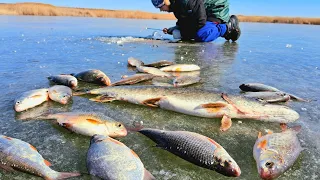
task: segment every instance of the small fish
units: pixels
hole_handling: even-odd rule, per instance
[[[37,90],[33,90],[22,93],[19,97],[15,99],[14,104],[15,104],[14,107],[15,111],[20,112],[34,107],[43,103],[44,102],[49,100],[48,91],[48,89],[35,89]]]
[[[36,175],[42,177],[47,180],[52,180],[65,179],[73,177],[80,176],[80,173],[76,172],[71,173],[67,172],[58,172],[53,170],[49,167],[52,164],[46,160],[38,153],[37,149],[30,144],[21,140],[1,135],[0,136],[0,168],[10,171],[16,169]]]
[[[250,92],[255,92],[268,91],[275,92],[280,91],[280,90],[271,86],[266,85],[259,83],[248,83],[246,84],[242,84],[238,87],[243,91]]]
[[[74,74],[74,78],[75,76],[78,80],[91,83],[96,83],[96,84],[109,86],[111,83],[110,79],[109,78],[106,74],[99,70],[93,69],[95,70],[89,70],[81,72],[77,74]]]
[[[297,126],[290,129],[283,128],[283,132],[279,133],[274,133],[270,132],[266,135],[262,137],[260,132],[259,136],[253,148],[253,154],[256,161],[259,174],[262,179],[272,179],[276,178],[282,174],[292,166],[298,157],[300,153],[303,149],[301,146],[297,136],[302,126]]]
[[[94,135],[91,139],[89,148],[87,154],[87,168],[90,175],[96,176],[102,179],[115,180],[130,180],[128,179],[137,180],[148,180],[155,179],[150,172],[145,169],[143,164],[137,154],[132,150],[122,143],[110,137],[101,135]]]
[[[141,60],[131,57],[129,57],[128,60],[128,64],[131,66],[135,67],[139,66],[143,66],[144,64]]]
[[[160,68],[158,67],[163,67],[175,64],[176,63],[165,60],[161,60],[159,61],[147,64],[144,64],[144,66],[151,67]]]
[[[59,75],[49,76],[48,79],[53,82],[57,84],[62,85],[69,86],[67,87],[73,88],[77,87],[78,83],[78,81],[74,76],[65,74],[63,74]]]
[[[49,88],[49,95],[50,99],[61,104],[67,104],[70,99],[71,99],[72,95],[72,91],[69,87],[61,85],[56,85]]]
[[[197,133],[185,131],[169,131],[154,129],[150,129],[146,128],[139,131],[142,134],[146,136],[155,142],[157,146],[166,150],[192,163],[197,165],[208,169],[217,171],[217,172],[226,176],[237,177],[241,175],[241,171],[238,165],[222,146],[213,140],[205,136],[201,135]]]
[[[271,86],[266,85],[258,83],[250,83],[246,84],[243,84],[238,87],[243,91],[250,92],[262,92],[266,91],[275,92],[280,92],[285,93],[289,95],[291,99],[293,99],[297,101],[308,102],[310,102],[310,100],[306,100],[295,95],[284,92],[278,89]]]
[[[88,136],[92,136],[96,134],[104,135],[112,137],[123,137],[127,135],[127,131],[125,126],[122,123],[114,121],[113,119],[105,117],[102,117],[94,113],[86,113],[72,112],[69,112],[65,113],[49,114],[46,116],[42,118],[45,119],[56,119],[59,125],[68,129],[76,133]]]
[[[265,91],[267,92],[246,92],[244,95],[245,97],[252,98],[259,100],[259,101],[271,103],[278,102],[285,102],[289,100],[290,100],[290,96],[287,94],[283,92],[271,92]]]
[[[158,69],[153,67],[138,66],[136,67],[139,72],[153,74],[154,76],[167,77],[172,77],[172,75],[168,73],[162,71]]]
[[[186,71],[195,71],[200,70],[200,67],[198,65],[192,64],[176,64],[172,65],[161,68],[159,69],[162,71],[168,72],[169,71],[181,72]]]
[[[134,74],[136,75],[126,77],[118,81],[111,84],[111,86],[129,85],[135,84],[141,82],[145,81],[150,80],[155,76],[151,74]]]
[[[180,77],[176,77],[173,81],[173,86],[176,87],[181,87],[190,85],[200,82],[201,78],[200,77],[190,76],[178,76]]]

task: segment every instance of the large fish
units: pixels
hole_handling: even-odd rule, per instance
[[[164,72],[158,69],[153,67],[138,66],[136,67],[139,72],[153,74],[154,76],[167,77],[172,77],[172,75],[166,72]]]
[[[168,72],[169,71],[181,72],[186,71],[195,71],[200,70],[200,67],[198,65],[192,64],[176,64],[172,65],[161,68],[159,69],[162,71]]]
[[[60,85],[63,85],[73,88],[77,87],[78,83],[77,79],[74,76],[65,74],[60,74],[62,75],[57,75],[49,76],[48,79],[53,82]]]
[[[107,102],[115,100],[126,101],[131,103],[144,105],[152,107],[158,107],[169,110],[195,116],[211,118],[222,118],[222,123],[221,130],[224,131],[231,127],[231,119],[234,118],[259,120],[269,122],[287,123],[295,121],[299,118],[299,114],[295,111],[285,106],[265,104],[239,96],[229,96],[223,93],[192,89],[173,88],[140,86],[120,86],[118,87],[108,87],[90,90],[86,93],[91,94],[101,94],[103,95],[90,100],[101,102]]]
[[[99,70],[93,69],[95,70],[90,70],[84,71],[73,75],[78,79],[78,80],[91,83],[95,83],[97,84],[109,86],[111,83],[111,82],[109,78],[106,74]]]
[[[88,113],[72,112],[68,112],[66,113],[48,114],[48,115],[41,118],[46,119],[56,119],[59,125],[79,134],[80,134],[88,136],[92,136],[96,134],[105,135],[112,137],[123,137],[127,135],[127,131],[125,126],[121,123],[117,122],[110,118],[100,116],[94,113]]]
[[[285,93],[278,89],[274,87],[266,85],[259,83],[246,83],[248,84],[243,84],[238,87],[243,91],[250,92],[264,92],[268,91],[273,92],[280,92]],[[286,94],[290,96],[290,98],[295,100],[297,101],[307,102],[311,101],[309,100],[304,99],[292,94],[287,93]]]
[[[20,96],[15,99],[14,103],[14,107],[15,111],[20,112],[34,107],[43,103],[44,102],[49,100],[48,89],[35,89],[37,90],[33,90],[22,93]]]
[[[66,179],[72,177],[80,176],[80,173],[74,172],[75,173],[59,172],[53,170],[49,167],[51,164],[41,156],[38,152],[35,147],[25,142],[18,139],[13,138],[1,135],[0,136],[0,168],[10,171],[16,169],[36,175],[42,177],[47,180],[51,180]]]
[[[150,80],[155,76],[151,74],[134,74],[136,75],[126,77],[118,81],[111,84],[111,86],[129,85],[135,84],[141,82],[145,81]]]
[[[214,170],[226,176],[237,177],[241,175],[241,171],[238,165],[222,146],[210,138],[193,132],[183,131],[169,131],[154,129],[146,129],[148,128],[138,131],[142,134],[148,137],[154,141],[158,145],[156,146],[166,150],[190,162],[202,167],[212,170]]]
[[[145,169],[143,164],[137,154],[132,150],[122,143],[118,141],[107,136],[99,135],[94,135],[91,139],[89,149],[87,155],[87,167],[88,171],[91,175],[96,176],[102,179],[115,180],[145,180],[154,179],[154,177]]]
[[[260,132],[259,136],[253,148],[253,154],[256,161],[259,174],[262,179],[272,179],[276,178],[282,174],[292,166],[298,157],[303,148],[302,148],[298,139],[297,134],[300,130],[300,125],[291,129],[283,129],[283,132],[279,133],[274,133],[270,132],[266,135],[262,137]]]

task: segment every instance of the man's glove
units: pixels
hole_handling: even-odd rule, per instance
[[[176,26],[168,28],[169,29],[165,28],[163,30],[164,33],[172,35],[172,34],[175,29],[179,30],[179,26],[177,24]]]

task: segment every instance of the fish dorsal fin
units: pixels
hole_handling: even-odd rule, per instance
[[[45,160],[44,159],[44,163],[48,166],[51,166],[52,165],[49,161]]]
[[[261,138],[262,136],[262,132],[258,132],[258,138]]]
[[[30,144],[31,145],[29,145],[31,149],[38,152],[38,151],[35,147]]]
[[[267,145],[267,140],[266,139],[264,140],[259,143],[257,147],[260,149],[266,149]]]
[[[93,119],[86,119],[89,123],[96,124],[94,125],[102,124],[100,121]]]
[[[163,98],[159,97],[157,98],[153,98],[144,100],[142,103],[144,105],[151,107],[159,107],[159,101]]]
[[[230,99],[226,93],[222,93],[221,96],[225,101],[231,105],[237,110],[239,114],[250,114],[248,113],[247,113],[244,111],[238,108],[236,104]]]

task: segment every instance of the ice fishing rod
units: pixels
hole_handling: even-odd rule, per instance
[[[146,29],[151,30],[162,31],[162,29],[152,28],[146,27]]]

